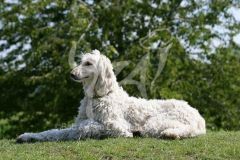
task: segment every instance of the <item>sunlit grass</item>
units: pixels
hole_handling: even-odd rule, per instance
[[[240,159],[240,132],[230,132],[223,131],[219,132],[209,132],[205,135],[195,138],[180,140],[161,140],[153,138],[112,138],[101,140],[88,139],[83,141],[69,141],[47,142],[26,143],[22,144],[15,144],[15,140],[10,140],[4,139],[0,141],[0,159]]]

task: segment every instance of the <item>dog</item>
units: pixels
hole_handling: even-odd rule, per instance
[[[206,133],[205,121],[196,109],[189,106],[187,102],[180,100],[171,99],[169,100],[148,100],[129,96],[118,83],[114,74],[112,65],[109,59],[97,50],[93,50],[92,53],[82,54],[81,57],[81,64],[70,72],[70,76],[74,81],[83,83],[83,87],[85,95],[80,104],[78,115],[73,126],[65,129],[54,129],[38,133],[25,133],[17,137],[17,142],[44,141],[71,140],[79,140],[87,138],[95,138],[97,139],[107,137],[132,137],[135,135],[146,137],[164,138],[179,139],[198,136]]]

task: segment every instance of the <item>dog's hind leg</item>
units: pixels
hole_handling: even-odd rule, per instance
[[[202,130],[200,129],[195,126],[187,125],[182,125],[181,127],[177,128],[168,128],[161,132],[159,138],[161,138],[166,139],[164,138],[177,139],[188,138],[195,137],[199,135],[207,133],[206,132],[205,128],[204,130]]]
[[[164,139],[180,139],[188,137],[194,137],[197,135],[193,133],[189,128],[190,127],[186,127],[184,128],[169,128],[161,132],[159,138]]]
[[[206,132],[205,126],[202,121],[198,122],[186,125],[187,124],[178,124],[176,128],[176,126],[172,128],[167,128],[160,133],[160,137],[158,138],[167,138],[180,139],[189,137],[195,137],[199,135],[207,133]]]
[[[155,138],[168,139],[180,139],[190,137],[194,137],[201,134],[204,134],[206,131],[198,128],[197,125],[189,125],[183,124],[179,122],[169,121],[164,121],[161,123],[157,124],[152,123],[152,125],[149,124],[144,126],[142,132],[141,131],[142,136],[155,137]]]

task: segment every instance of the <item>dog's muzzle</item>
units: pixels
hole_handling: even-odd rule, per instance
[[[70,76],[71,78],[75,80],[78,80],[78,77],[72,72],[71,71]]]
[[[74,71],[76,70],[74,70],[70,72],[70,76],[73,80],[78,81],[79,81],[89,78],[89,76],[83,77],[79,77],[79,75]]]

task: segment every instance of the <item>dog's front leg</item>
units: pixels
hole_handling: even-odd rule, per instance
[[[100,137],[105,136],[104,133],[104,126],[101,124],[91,119],[86,119],[88,120],[85,120],[81,123],[77,125],[75,125],[69,128],[65,129],[57,130],[59,129],[54,129],[38,133],[25,133],[19,136],[16,141],[18,143],[28,142],[41,141],[48,141],[67,140],[76,140],[83,139],[88,137],[93,138],[102,138]]]
[[[38,133],[25,133],[19,136],[16,141],[18,143],[28,142],[43,141],[48,141],[65,140],[72,140],[77,139],[78,131],[73,129],[74,128],[66,128],[68,129],[63,129],[57,130],[59,129],[54,129]]]
[[[109,119],[104,122],[103,122],[105,127],[107,130],[107,134],[111,136],[112,137],[133,137],[133,133],[130,131],[130,127],[128,123],[127,124],[125,120],[120,118],[115,118],[117,119]]]

